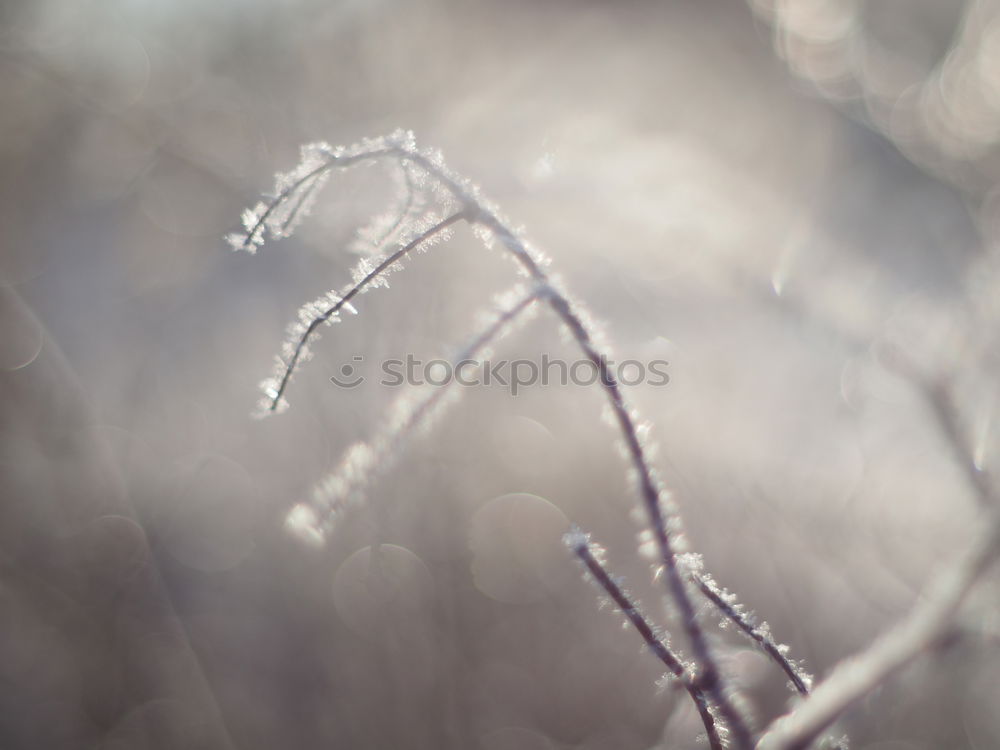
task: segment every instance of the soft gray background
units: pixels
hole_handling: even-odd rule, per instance
[[[636,550],[630,487],[594,388],[474,389],[376,485],[369,512],[357,512],[320,552],[301,548],[281,530],[283,515],[354,441],[371,434],[395,394],[373,383],[345,392],[327,380],[356,354],[372,369],[381,357],[448,355],[474,327],[474,313],[515,280],[512,264],[462,230],[357,304],[361,314],[328,331],[291,390],[289,413],[261,422],[248,417],[286,326],[300,304],[349,279],[352,229],[392,198],[384,171],[366,168],[334,177],[302,232],[253,256],[231,253],[221,238],[307,140],[342,143],[405,126],[481,185],[532,238],[605,328],[618,356],[670,360],[670,385],[629,391],[661,447],[657,460],[683,509],[692,548],[819,676],[907,610],[935,563],[963,546],[975,522],[975,502],[918,391],[872,354],[885,342],[904,349],[924,372],[951,376],[972,443],[987,468],[998,451],[991,427],[996,373],[987,332],[996,331],[994,253],[1000,173],[1000,24],[996,2],[519,2],[11,0],[0,8],[0,256],[3,320],[0,348],[0,745],[6,748],[483,748],[488,750],[697,747],[698,721],[682,693],[655,688],[661,668],[581,579],[558,539],[571,520],[592,531],[656,619],[668,616]],[[905,672],[845,717],[856,747],[889,750],[1000,746],[996,584],[987,584],[961,617],[963,638]],[[724,656],[761,725],[784,709],[788,695],[777,671],[731,634],[721,634]],[[576,355],[544,313],[498,347],[498,356]],[[383,542],[382,577],[371,572],[366,547]]]

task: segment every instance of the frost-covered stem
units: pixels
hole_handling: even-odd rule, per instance
[[[436,388],[414,406],[406,409],[404,418],[398,422],[392,422],[368,445],[377,455],[377,460],[372,460],[370,469],[362,475],[350,475],[349,479],[354,483],[354,490],[361,483],[370,481],[376,472],[384,472],[389,466],[390,461],[410,434],[428,421],[433,413],[442,403],[450,390],[449,386],[454,381],[450,380]],[[494,320],[471,340],[451,361],[453,369],[461,362],[475,359],[546,292],[544,288],[536,286],[523,295],[514,303],[497,312]],[[325,517],[321,520],[314,517],[314,512],[301,505],[296,507],[289,515],[288,525],[294,530],[304,532],[308,538],[317,537],[321,541],[344,502],[350,499],[353,493],[351,488],[340,487],[335,497],[324,499],[322,511]],[[316,493],[322,497],[322,484]],[[405,399],[398,402],[405,405]],[[301,522],[303,528],[297,528]]]
[[[605,390],[639,480],[639,490],[666,573],[668,590],[675,605],[678,609],[683,627],[691,643],[694,658],[699,667],[698,682],[711,697],[729,727],[738,748],[750,748],[753,739],[745,722],[726,692],[726,688],[705,634],[698,620],[693,603],[679,567],[665,516],[661,510],[662,490],[642,445],[634,419],[626,404],[621,388],[607,364],[607,359],[595,348],[590,333],[565,296],[551,296],[550,305],[568,328],[584,354],[598,370],[600,383]]]
[[[698,621],[692,599],[677,563],[676,554],[661,506],[662,493],[650,462],[644,451],[634,419],[626,404],[621,388],[607,364],[607,359],[596,349],[591,333],[567,296],[554,288],[547,274],[523,242],[492,209],[483,205],[475,195],[436,164],[418,154],[409,158],[440,180],[475,217],[470,220],[491,230],[531,277],[551,290],[548,296],[549,305],[563,322],[583,353],[597,368],[600,384],[605,390],[639,479],[640,492],[667,575],[668,592],[679,611],[684,629],[691,643],[694,657],[701,671],[697,679],[718,707],[722,716],[730,726],[737,748],[748,748],[753,744],[749,729],[727,694],[725,685],[704,631]]]
[[[693,573],[692,579],[708,600],[729,620],[740,630],[757,644],[785,674],[796,691],[804,698],[810,694],[811,677],[789,659],[771,635],[766,625],[758,625],[753,622],[752,616],[736,603],[735,597],[721,589],[712,579]],[[840,740],[831,740],[830,750],[847,750],[847,737]]]
[[[978,579],[1000,553],[1000,516],[992,511],[982,523],[984,530],[964,553],[932,580],[911,612],[862,652],[839,663],[827,678],[794,710],[773,722],[760,739],[756,750],[798,750],[806,747],[814,740],[851,705],[889,678],[923,652],[932,648],[946,635],[962,602]]]
[[[359,162],[389,157],[411,163],[426,172],[451,194],[461,207],[455,219],[463,218],[492,232],[533,281],[547,290],[547,302],[567,328],[584,354],[598,370],[601,384],[607,395],[638,479],[640,497],[649,519],[666,575],[668,593],[678,610],[684,630],[691,643],[694,658],[699,667],[698,682],[717,706],[722,717],[730,726],[737,750],[744,750],[752,745],[750,731],[727,694],[726,687],[704,631],[698,621],[692,597],[677,560],[677,551],[671,538],[676,531],[669,528],[662,506],[666,498],[640,440],[635,421],[626,404],[621,388],[594,342],[590,330],[567,296],[556,288],[536,256],[493,207],[487,205],[475,188],[445,167],[439,159],[429,157],[415,148],[407,137],[393,136],[373,142],[370,147],[345,152],[327,151],[324,162],[282,190],[248,228],[242,247],[250,251],[258,243],[270,217],[307,180],[319,177],[326,170],[347,167]],[[679,520],[673,515],[670,522],[677,528]]]
[[[396,219],[390,227],[388,227],[375,244],[379,246],[391,239],[402,227],[408,218],[416,200],[416,195],[413,183],[413,179],[409,168],[407,162],[401,160],[400,165],[406,189],[406,199]]]
[[[704,691],[694,682],[680,659],[661,638],[657,636],[652,626],[641,611],[619,584],[608,572],[594,554],[588,535],[575,529],[566,536],[567,543],[599,586],[606,592],[640,635],[653,653],[669,670],[692,698],[704,725],[711,750],[722,750],[724,746]]]
[[[288,216],[282,224],[282,230],[286,235],[292,226],[299,220],[301,214],[306,208],[310,191],[316,189],[324,172],[330,169],[329,165],[324,165],[308,174],[302,179],[295,182],[296,186],[303,186],[308,181],[308,186],[301,190],[296,203],[293,208],[289,210]],[[393,224],[385,230],[379,240],[373,244],[380,246],[396,234],[405,222],[415,201],[415,192],[410,173],[406,162],[401,162],[400,167],[403,174],[406,190],[406,198]],[[291,191],[295,193],[295,187]]]
[[[492,323],[463,348],[451,361],[453,370],[461,362],[474,359],[501,334],[506,327],[512,323],[536,301],[544,290],[536,288],[525,295],[514,305],[500,312]],[[443,385],[439,386],[413,409],[403,424],[397,427],[392,434],[392,449],[402,442],[409,432],[420,426],[442,400],[447,392],[450,380]]]
[[[288,214],[281,226],[281,232],[287,235],[307,208],[311,191],[316,190],[322,179],[323,169],[313,171],[295,183],[295,188],[286,196],[290,199],[297,190],[298,193],[295,204],[289,209]]]
[[[281,380],[273,395],[269,408],[272,412],[276,411],[302,354],[310,338],[318,327],[336,315],[370,284],[375,279],[392,266],[406,257],[415,249],[452,225],[467,217],[465,211],[458,211],[439,221],[388,256],[358,282],[345,291],[336,302],[311,321],[297,342],[295,348],[284,369]]]
[[[809,689],[799,672],[790,662],[767,631],[755,626],[748,616],[738,610],[728,601],[724,598],[723,593],[713,582],[699,575],[695,574],[691,577],[702,592],[720,611],[727,618],[731,621],[744,633],[759,645],[785,674],[789,679],[797,692],[804,696],[809,694]]]
[[[272,215],[278,210],[303,186],[336,167],[346,167],[358,162],[381,157],[392,153],[396,150],[387,148],[348,156],[331,156],[325,163],[321,164],[300,177],[273,196],[271,201],[247,230],[245,239],[239,249],[252,253],[256,244],[261,238],[267,224]]]

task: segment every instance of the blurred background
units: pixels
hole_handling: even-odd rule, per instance
[[[698,718],[683,693],[656,685],[663,669],[582,578],[559,538],[572,521],[591,531],[654,619],[671,622],[647,563],[637,556],[632,493],[596,388],[471,389],[426,437],[412,444],[322,550],[305,549],[281,529],[284,515],[354,442],[372,434],[396,393],[373,382],[345,391],[328,380],[355,357],[448,356],[472,331],[476,312],[516,280],[511,264],[463,229],[357,304],[360,314],[327,331],[290,391],[287,414],[252,421],[258,388],[299,305],[349,281],[355,228],[395,199],[389,172],[374,166],[334,176],[302,231],[253,255],[231,252],[222,237],[309,140],[345,143],[405,126],[483,188],[534,241],[603,326],[619,358],[669,360],[670,385],[628,389],[660,446],[657,463],[677,495],[693,550],[819,677],[909,608],[935,564],[962,548],[976,527],[976,499],[926,400],[919,378],[949,383],[976,467],[994,467],[1000,178],[1000,4],[995,0],[539,2],[8,0],[0,8],[0,372],[0,745],[6,748],[458,748],[563,750],[698,747]],[[1000,747],[1000,625],[995,578],[983,584],[960,616],[961,639],[910,668],[843,717],[855,747],[883,750]],[[779,672],[732,633],[719,631],[719,650],[760,726],[784,710],[790,698]],[[498,357],[576,356],[549,315],[542,314],[497,347]],[[879,353],[900,350],[921,377],[901,376]]]

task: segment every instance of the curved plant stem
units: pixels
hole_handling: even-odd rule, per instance
[[[389,409],[389,413],[402,413],[401,417],[392,418],[365,447],[376,457],[368,462],[372,468],[366,472],[353,471],[349,452],[345,463],[326,481],[338,487],[335,492],[327,493],[322,482],[316,489],[316,501],[323,505],[325,517],[317,522],[319,534],[328,534],[335,516],[363,483],[370,481],[375,474],[386,471],[410,433],[427,423],[436,409],[442,405],[450,391],[449,387],[453,380],[449,380],[412,405],[408,396],[401,396],[395,405]],[[456,370],[460,363],[475,359],[544,294],[544,290],[537,286],[521,295],[516,302],[497,311],[493,320],[458,352],[451,360],[452,369]]]
[[[661,661],[687,691],[695,704],[704,725],[710,748],[714,750],[722,750],[724,746],[704,691],[691,677],[679,658],[661,638],[657,636],[652,626],[641,611],[619,584],[607,571],[595,555],[588,535],[572,530],[567,536],[567,542],[599,586],[607,593],[641,636],[655,656]]]
[[[551,290],[548,296],[549,305],[567,328],[583,353],[598,370],[600,384],[604,388],[638,477],[640,494],[666,573],[668,591],[679,612],[683,627],[691,643],[694,658],[701,669],[697,681],[711,697],[731,730],[737,748],[748,748],[753,744],[750,731],[728,694],[706,636],[698,620],[694,605],[676,558],[677,553],[661,506],[663,491],[640,440],[635,420],[626,404],[622,391],[607,362],[595,345],[589,328],[566,295],[555,288],[540,261],[524,242],[493,209],[484,203],[474,189],[453,175],[442,165],[417,152],[397,147],[397,156],[409,159],[439,180],[471,215],[470,221],[490,230],[519,263],[530,277]]]
[[[666,575],[668,594],[676,607],[684,630],[691,644],[693,657],[700,670],[694,681],[710,696],[730,730],[737,750],[745,750],[753,744],[750,730],[731,699],[706,635],[698,620],[691,593],[677,559],[680,520],[672,513],[669,526],[664,508],[670,501],[669,494],[663,490],[640,439],[635,419],[627,405],[620,386],[595,342],[590,327],[567,295],[558,289],[544,269],[541,259],[472,185],[449,170],[438,157],[431,157],[395,136],[370,142],[375,145],[353,149],[344,153],[331,153],[327,161],[275,197],[248,232],[244,247],[252,246],[272,213],[303,181],[328,169],[345,167],[363,161],[389,157],[407,161],[426,172],[450,193],[461,208],[444,221],[451,223],[464,219],[491,232],[534,282],[545,289],[547,303],[568,330],[583,353],[595,366],[625,443],[628,455],[638,478],[639,494],[653,533]],[[285,377],[272,404],[273,410],[288,383]]]
[[[402,172],[406,190],[406,197],[396,219],[391,226],[384,231],[378,241],[374,244],[378,247],[382,246],[395,236],[402,227],[406,221],[414,207],[416,200],[416,193],[408,163],[402,159],[399,166]]]
[[[320,165],[301,176],[274,196],[252,226],[247,229],[245,239],[239,248],[245,251],[252,252],[256,243],[261,236],[270,217],[279,209],[305,184],[336,167],[346,167],[359,161],[367,160],[392,153],[389,149],[350,156],[331,156],[328,161]]]
[[[378,276],[405,257],[417,247],[465,217],[465,212],[459,211],[438,222],[388,256],[360,281],[347,289],[338,301],[312,320],[297,342],[294,350],[285,367],[280,383],[271,396],[270,412],[276,411],[305,348],[317,328],[339,312],[356,296],[360,293]]]

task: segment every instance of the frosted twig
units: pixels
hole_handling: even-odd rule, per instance
[[[270,201],[258,206],[259,210],[244,213],[245,232],[232,234],[227,238],[234,249],[253,253],[258,245],[263,244],[265,229],[271,226],[273,236],[279,237],[291,227],[287,218],[275,227],[271,224],[273,217],[286,207],[286,203],[295,196],[302,187],[327,174],[335,167],[346,167],[358,162],[373,159],[393,152],[387,149],[365,149],[359,152],[349,154],[332,150],[325,144],[314,144],[314,150],[323,153],[323,158],[317,165],[307,169],[301,174],[293,173],[294,177],[290,180],[279,180],[279,186]],[[301,198],[298,204],[293,205],[290,214],[301,215]]]
[[[734,594],[719,587],[711,577],[693,573],[691,578],[709,601],[730,621],[742,632],[757,644],[785,674],[789,679],[791,687],[803,697],[810,695],[813,677],[787,655],[788,647],[777,643],[774,639],[766,622],[757,623],[752,613],[747,611],[737,600]],[[830,750],[847,750],[847,739],[830,739]]]
[[[634,416],[628,407],[619,384],[594,342],[590,329],[567,295],[555,290],[548,298],[549,305],[565,325],[583,353],[595,367],[599,375],[598,381],[605,390],[638,478],[639,490],[667,576],[668,591],[679,611],[682,624],[691,643],[694,657],[700,668],[699,682],[710,696],[729,725],[738,748],[748,748],[752,743],[749,729],[727,694],[716,661],[700,624],[690,595],[677,563],[674,537],[679,536],[679,518],[672,513],[673,530],[669,532],[662,506],[670,504],[669,494],[664,491],[643,447]],[[420,165],[439,178],[470,211],[476,211],[474,221],[491,231],[522,266],[529,276],[551,288],[552,283],[540,260],[500,216],[479,197],[478,191],[466,182],[455,177],[440,164],[423,157],[415,158]]]
[[[370,284],[389,268],[399,262],[415,249],[465,217],[464,212],[459,211],[437,222],[386,257],[373,269],[368,272],[357,282],[344,291],[337,301],[311,320],[298,338],[291,355],[285,363],[278,385],[267,394],[270,399],[268,410],[273,412],[277,410],[305,348],[318,327],[329,320],[350,304],[351,300],[366,289]]]
[[[678,564],[674,539],[679,533],[679,519],[672,507],[669,493],[664,490],[647,456],[638,432],[635,417],[627,406],[619,384],[602,356],[595,347],[588,329],[565,295],[549,299],[551,306],[569,329],[582,351],[599,372],[598,381],[605,390],[638,478],[640,493],[667,577],[668,592],[679,611],[682,625],[691,643],[695,661],[699,666],[698,682],[711,697],[732,732],[737,748],[748,748],[753,744],[750,732],[743,718],[727,694],[724,682],[704,632],[698,620],[694,606]],[[664,504],[670,509],[672,529],[668,530],[667,519],[663,512]]]
[[[564,536],[565,543],[579,559],[595,582],[606,592],[640,635],[653,653],[668,669],[692,698],[704,725],[711,750],[722,750],[724,745],[707,698],[703,690],[692,678],[680,657],[674,653],[664,638],[659,635],[637,605],[624,590],[619,581],[610,575],[603,565],[603,549],[589,540],[591,536],[575,528]]]
[[[668,593],[678,610],[682,625],[691,645],[694,658],[699,667],[698,683],[708,694],[729,726],[737,749],[744,750],[752,745],[751,733],[731,699],[706,636],[698,620],[691,593],[677,562],[678,546],[681,542],[680,520],[649,459],[639,435],[636,418],[628,407],[620,386],[595,342],[591,327],[566,293],[558,290],[544,268],[544,261],[508,223],[471,182],[450,171],[438,154],[419,151],[410,132],[398,131],[389,136],[365,141],[353,147],[332,149],[325,144],[307,147],[306,152],[312,155],[323,152],[325,161],[317,170],[345,167],[363,161],[389,157],[407,161],[426,172],[457,201],[461,208],[454,219],[464,218],[495,236],[531,279],[548,290],[546,299],[584,354],[594,364],[625,443],[628,455],[638,480],[639,492],[666,575]],[[240,243],[241,234],[229,239],[233,245],[248,250],[263,242],[262,231],[281,202],[285,201],[293,188],[279,188],[272,203],[261,205],[243,217],[247,235]]]
[[[975,583],[1000,553],[1000,515],[990,510],[981,523],[983,530],[970,547],[932,580],[908,615],[887,631],[862,652],[839,663],[827,678],[812,691],[811,695],[789,713],[773,722],[760,739],[756,750],[795,750],[806,747],[849,707],[946,636],[960,605]]]
[[[373,248],[378,249],[390,241],[401,230],[405,223],[411,216],[411,212],[416,210],[417,202],[417,193],[409,166],[406,161],[401,161],[399,167],[402,174],[405,192],[405,198],[402,206],[396,213],[396,217],[372,243]],[[377,228],[372,226],[373,231]],[[360,229],[359,234],[364,232]]]
[[[344,454],[337,469],[316,486],[311,503],[295,505],[286,520],[286,527],[313,542],[322,542],[333,526],[336,516],[349,502],[361,500],[364,489],[377,473],[386,471],[409,435],[429,421],[434,411],[441,406],[450,390],[450,380],[414,403],[404,395],[390,409],[390,419],[369,443],[356,444]],[[515,296],[515,301],[497,310],[491,322],[469,342],[452,360],[453,369],[461,362],[475,359],[487,347],[497,339],[545,293],[544,288],[536,287],[526,293],[518,290],[506,296]]]
[[[812,678],[786,656],[786,649],[775,642],[766,623],[756,625],[751,614],[745,611],[732,594],[722,589],[709,577],[694,574],[692,578],[704,595],[719,609],[722,614],[736,625],[738,629],[754,641],[775,663],[786,675],[797,692],[803,696],[808,695]]]
[[[288,197],[292,204],[280,225],[280,229],[275,228],[275,234],[280,234],[286,236],[290,234],[297,221],[306,213],[313,198],[322,185],[326,173],[323,169],[314,170],[303,179],[296,183],[295,189],[290,192]]]

